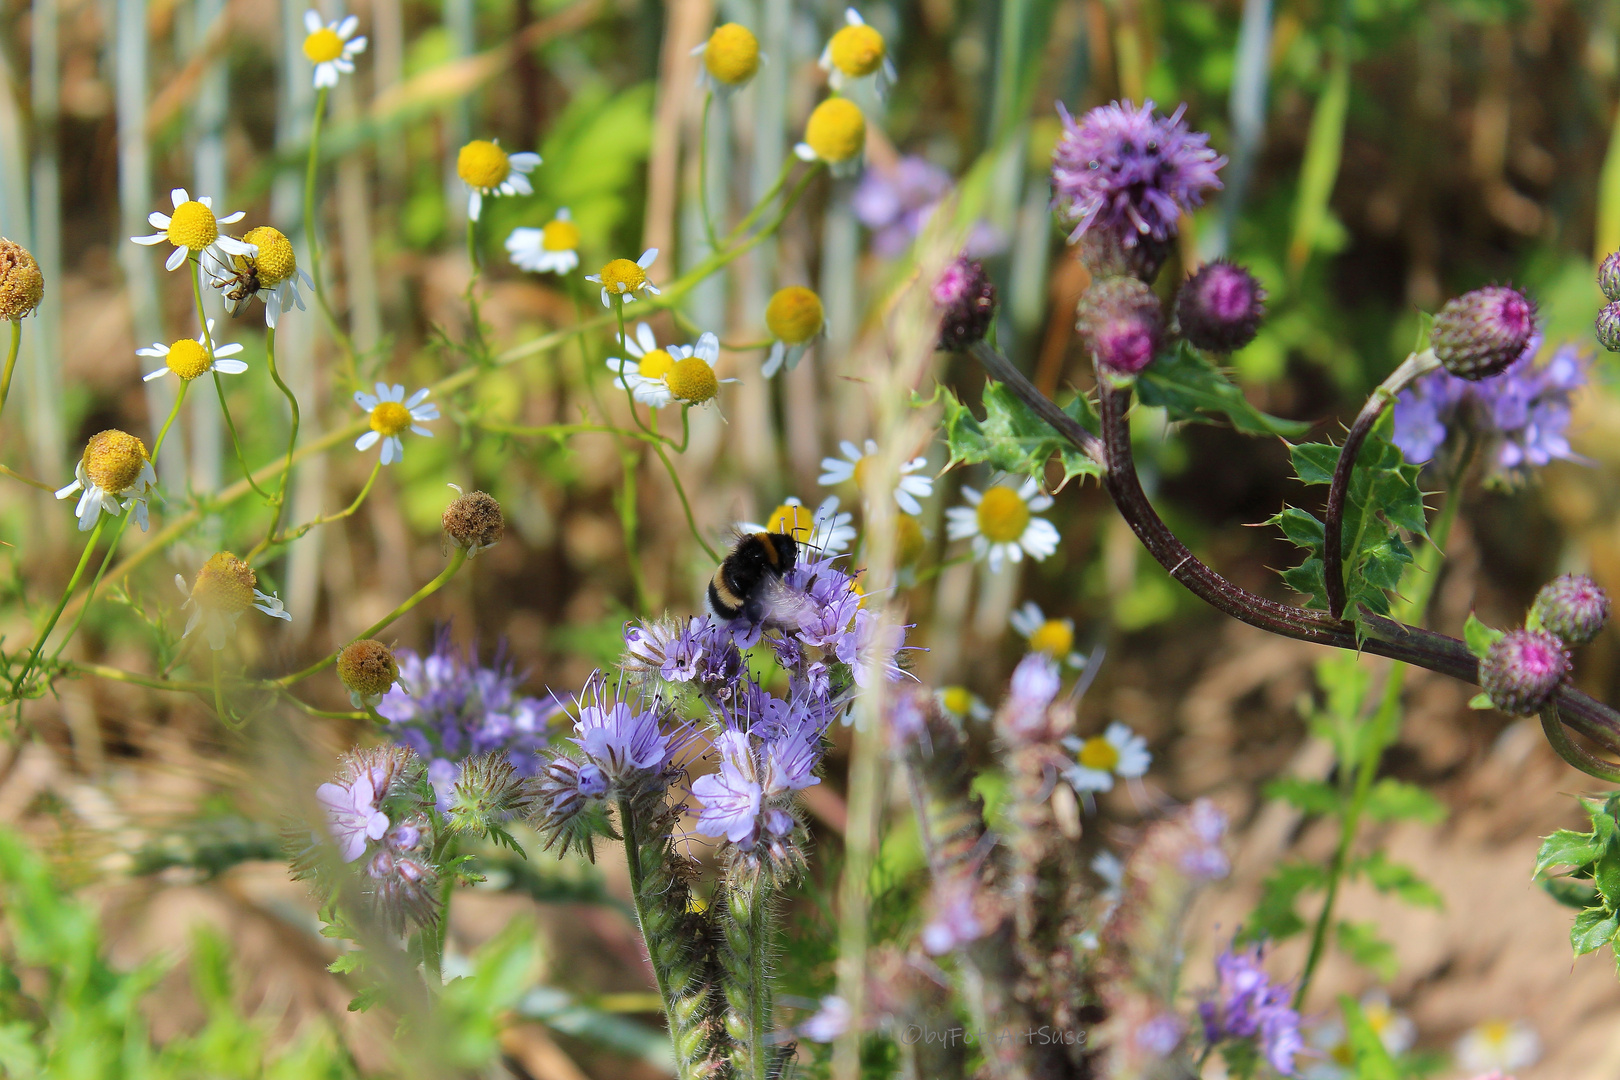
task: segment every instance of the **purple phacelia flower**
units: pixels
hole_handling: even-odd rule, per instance
[[[1569,645],[1578,646],[1590,643],[1602,629],[1609,617],[1610,599],[1606,591],[1587,575],[1565,574],[1542,587],[1532,604],[1532,617],[1543,628],[1555,634]]]
[[[932,955],[941,955],[958,949],[984,936],[988,931],[980,912],[980,892],[975,874],[964,872],[936,881],[933,891],[933,916],[920,933],[923,948]]]
[[[1479,665],[1480,685],[1496,708],[1513,715],[1534,715],[1549,701],[1570,670],[1570,655],[1564,643],[1555,635],[1545,630],[1518,629],[1507,633],[1493,643]]]
[[[379,807],[380,796],[369,773],[363,774],[344,783],[323,783],[316,789],[316,796],[326,812],[328,829],[344,862],[353,862],[363,854],[369,841],[381,839],[390,830],[390,819]]]
[[[947,171],[919,156],[905,155],[892,165],[869,164],[851,195],[851,206],[858,220],[872,233],[872,251],[881,257],[892,258],[902,254],[918,236],[940,202],[955,184]],[[965,247],[969,254],[980,256],[994,254],[1004,246],[1003,236],[992,226],[982,220],[970,230]]]
[[[1020,743],[1042,740],[1050,734],[1048,711],[1061,686],[1060,665],[1047,654],[1031,652],[1016,667],[1012,676],[1008,694],[995,717],[996,728],[1009,742]]]
[[[1155,115],[1153,101],[1146,101],[1138,110],[1129,100],[1091,109],[1078,123],[1061,103],[1057,104],[1064,130],[1054,150],[1052,176],[1055,209],[1076,224],[1069,241],[1074,242],[1094,226],[1114,232],[1125,247],[1134,247],[1142,237],[1162,242],[1176,235],[1181,213],[1202,204],[1206,192],[1223,186],[1216,173],[1227,161],[1208,147],[1208,135],[1189,130],[1184,122],[1185,104],[1167,118]]]
[[[1186,1022],[1174,1012],[1162,1012],[1138,1027],[1134,1035],[1134,1041],[1140,1049],[1151,1055],[1162,1058],[1173,1052],[1180,1043],[1186,1031]]]
[[[607,694],[600,679],[595,679],[580,700],[574,741],[610,785],[660,775],[667,769],[677,748],[676,735],[665,733],[662,727],[663,713],[655,708],[638,708]]]
[[[1228,825],[1227,815],[1208,799],[1198,799],[1191,805],[1185,820],[1194,842],[1181,855],[1181,866],[1184,872],[1195,878],[1210,880],[1224,878],[1230,870],[1230,861],[1221,845]]]
[[[1218,984],[1213,994],[1200,1003],[1199,1012],[1207,1042],[1211,1045],[1234,1039],[1254,1039],[1259,1050],[1274,1070],[1283,1075],[1294,1075],[1294,1056],[1305,1046],[1300,1031],[1300,1016],[1289,1004],[1290,996],[1286,986],[1273,983],[1260,964],[1261,949],[1254,947],[1246,950],[1228,949],[1219,955],[1216,962]]]

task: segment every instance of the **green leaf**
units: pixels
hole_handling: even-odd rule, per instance
[[[1620,926],[1620,916],[1602,907],[1593,907],[1581,912],[1575,919],[1570,932],[1571,947],[1577,957],[1594,951],[1611,942]]]
[[[1335,31],[1328,78],[1313,112],[1307,136],[1305,154],[1298,183],[1292,233],[1287,254],[1290,275],[1297,275],[1303,270],[1313,250],[1322,245],[1330,218],[1329,203],[1339,173],[1345,128],[1350,99],[1351,77],[1348,42],[1343,40],[1344,31]]]
[[[1393,946],[1378,936],[1378,924],[1374,922],[1357,922],[1342,920],[1336,926],[1338,946],[1353,960],[1386,980],[1392,979],[1398,970],[1398,963]]]
[[[1446,818],[1447,810],[1444,804],[1421,787],[1387,777],[1376,782],[1369,791],[1364,813],[1372,821],[1414,820],[1427,824],[1437,824]]]
[[[1464,632],[1464,640],[1469,650],[1476,658],[1484,659],[1493,643],[1504,636],[1505,632],[1491,627],[1478,620],[1471,610],[1465,623]]]
[[[1370,883],[1381,892],[1394,895],[1409,905],[1444,910],[1444,901],[1440,893],[1431,885],[1419,877],[1415,871],[1407,865],[1390,861],[1382,851],[1377,851],[1352,865],[1352,872],[1365,875]]]
[[[1566,866],[1578,870],[1596,861],[1603,852],[1607,842],[1597,838],[1593,833],[1581,833],[1566,829],[1559,830],[1544,838],[1539,850],[1533,873],[1534,878],[1548,877],[1548,870],[1555,866]]]
[[[1467,704],[1468,709],[1479,711],[1489,711],[1495,709],[1495,704],[1491,699],[1487,693],[1481,692],[1470,698]]]
[[[1343,800],[1337,787],[1321,781],[1296,777],[1283,777],[1272,781],[1265,786],[1265,795],[1269,798],[1285,801],[1308,814],[1325,815],[1338,811],[1343,806]]]
[[[1263,882],[1260,900],[1237,937],[1242,943],[1266,940],[1279,941],[1302,931],[1306,924],[1294,909],[1298,900],[1305,892],[1325,887],[1328,875],[1327,868],[1320,863],[1298,861],[1280,863]]]
[[[1599,902],[1599,895],[1588,881],[1565,877],[1543,878],[1540,883],[1544,891],[1556,901],[1562,905],[1580,910],[1591,907]]]
[[[1310,429],[1311,424],[1274,417],[1259,410],[1249,403],[1241,388],[1211,362],[1182,341],[1172,350],[1156,358],[1137,378],[1138,395],[1144,404],[1165,407],[1172,420],[1209,422],[1213,415],[1225,416],[1237,430],[1256,435],[1276,435],[1288,438],[1299,437]]]
[[[1046,465],[1055,453],[1059,458],[1065,473],[1063,485],[1077,476],[1102,476],[1102,466],[1080,451],[1031,410],[1002,383],[988,383],[984,392],[985,419],[977,419],[970,408],[948,391],[943,391],[944,427],[951,456],[946,468],[958,464],[988,463],[995,469],[1014,474],[1027,475],[1044,481]],[[1063,410],[1089,430],[1095,430],[1095,419],[1085,398],[1078,396]]]
[[[1620,845],[1608,843],[1592,867],[1593,881],[1606,905],[1612,909],[1620,909]]]
[[[1339,448],[1329,443],[1310,442],[1293,445],[1290,449],[1293,466],[1300,481],[1307,485],[1329,485],[1339,457]]]
[[[1346,1038],[1357,1080],[1401,1080],[1400,1070],[1384,1045],[1380,1035],[1367,1018],[1357,1002],[1346,994],[1338,999],[1345,1019]]]

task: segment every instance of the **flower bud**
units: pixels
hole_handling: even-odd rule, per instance
[[[1598,285],[1608,301],[1613,302],[1620,301],[1620,250],[1607,255],[1600,265],[1597,277]]]
[[[44,287],[43,277],[35,258],[22,246],[4,238],[0,238],[0,321],[19,320],[34,311],[42,300]]]
[[[1479,666],[1480,684],[1496,708],[1513,715],[1535,715],[1549,700],[1570,670],[1570,656],[1563,642],[1552,633],[1545,630],[1518,629],[1507,633],[1493,643]]]
[[[452,828],[459,831],[488,835],[516,816],[526,812],[531,802],[531,795],[504,753],[493,752],[466,760],[450,794],[448,813]]]
[[[1264,315],[1265,290],[1245,268],[1224,260],[1217,260],[1202,267],[1183,284],[1176,300],[1176,317],[1180,334],[1195,347],[1210,352],[1229,353],[1241,348],[1254,339]]]
[[[456,545],[467,550],[470,558],[499,541],[504,531],[504,519],[498,500],[483,491],[462,492],[456,485],[451,485],[459,495],[443,512],[441,524],[445,534]]]
[[[1096,280],[1115,276],[1134,277],[1152,285],[1172,250],[1172,240],[1157,239],[1150,235],[1133,236],[1135,242],[1127,246],[1118,231],[1102,225],[1094,225],[1082,235],[1076,249],[1077,257]]]
[[[1450,373],[1461,378],[1477,381],[1500,373],[1522,356],[1535,330],[1536,307],[1526,296],[1509,286],[1492,285],[1466,293],[1447,302],[1435,318],[1431,339],[1435,354]]]
[[[1610,352],[1620,352],[1620,301],[1606,305],[1599,313],[1595,323],[1595,334],[1598,341]]]
[[[1591,642],[1603,628],[1609,615],[1610,601],[1606,591],[1591,578],[1585,575],[1565,574],[1542,587],[1532,604],[1532,621],[1570,645],[1577,646]]]
[[[931,290],[931,296],[936,306],[941,309],[940,347],[947,350],[959,350],[983,339],[996,312],[996,291],[980,262],[959,256],[944,271]]]
[[[395,683],[399,673],[396,659],[387,645],[373,639],[360,639],[345,647],[338,657],[337,668],[340,679],[350,692],[352,701],[357,708],[376,705]]]
[[[1094,282],[1079,302],[1077,329],[1103,366],[1119,374],[1136,374],[1153,359],[1163,337],[1163,316],[1158,298],[1147,284],[1135,277],[1109,277]]]

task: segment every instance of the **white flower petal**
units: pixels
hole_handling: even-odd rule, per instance
[[[171,218],[167,215],[154,211],[148,215],[148,220],[150,225],[156,228],[167,230],[171,223]]]
[[[359,24],[358,16],[351,14],[333,26],[338,38],[346,40],[353,35]]]
[[[397,436],[390,436],[383,439],[381,453],[381,463],[386,466],[402,458],[403,446]]]
[[[244,361],[229,359],[218,359],[213,366],[214,370],[227,374],[239,374],[248,370],[248,366]]]
[[[413,409],[428,397],[431,392],[430,388],[425,387],[420,389],[404,402],[406,409]]]
[[[482,193],[475,189],[469,193],[468,212],[469,219],[476,222],[480,217],[482,205]]]
[[[366,36],[361,36],[345,42],[344,53],[345,57],[359,54],[365,52],[368,42]]]
[[[637,265],[644,270],[650,267],[659,253],[659,249],[655,248],[648,248],[637,261]]]
[[[166,261],[165,265],[165,269],[169,271],[173,271],[185,263],[189,255],[188,249],[181,247],[176,247]]]
[[[355,449],[359,451],[364,451],[368,450],[378,442],[382,437],[379,431],[372,430],[361,435],[355,442]]]
[[[149,373],[143,377],[143,382],[151,382],[169,373],[167,367],[161,368]]]
[[[303,19],[306,32],[311,34],[316,32],[323,28],[323,23],[318,13],[314,9],[310,9],[305,12]]]
[[[191,200],[186,189],[177,187],[171,190],[171,201],[173,209],[177,209],[182,205]]]
[[[245,216],[245,211],[238,211],[230,215],[218,219],[218,224],[233,224],[242,220]]]

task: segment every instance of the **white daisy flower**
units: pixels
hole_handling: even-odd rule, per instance
[[[988,705],[980,697],[964,686],[957,685],[940,688],[936,693],[936,699],[942,709],[950,716],[958,721],[969,718],[981,722],[989,720],[992,714]]]
[[[498,141],[472,140],[460,149],[457,160],[457,173],[470,190],[468,208],[468,218],[475,222],[480,218],[483,198],[489,196],[522,194],[529,195],[534,191],[526,175],[543,162],[539,154],[528,152],[509,154],[498,146]]]
[[[1314,1060],[1305,1063],[1300,1080],[1349,1080],[1355,1075],[1354,1056],[1343,1021],[1336,1015],[1308,1028],[1306,1034],[1307,1045],[1316,1052]],[[1394,1009],[1387,993],[1381,990],[1372,990],[1360,1000],[1361,1010],[1369,1025],[1391,1055],[1397,1056],[1407,1053],[1415,1043],[1416,1029],[1410,1018]]]
[[[828,74],[830,86],[841,94],[860,80],[870,78],[880,99],[884,97],[897,76],[883,36],[864,21],[854,7],[845,10],[845,25],[833,34],[817,63]]]
[[[227,263],[211,256],[207,260],[212,286],[221,292],[227,311],[234,316],[253,296],[264,302],[266,326],[276,328],[280,314],[296,309],[306,310],[298,288],[299,282],[313,291],[313,283],[308,274],[298,267],[292,244],[284,234],[269,226],[260,226],[246,232],[242,240],[258,248],[255,256],[233,256]]]
[[[1078,670],[1087,667],[1087,657],[1073,650],[1074,634],[1074,623],[1072,619],[1048,619],[1036,602],[1029,601],[1012,613],[1009,620],[1014,630],[1027,640],[1032,651],[1043,653]]]
[[[611,296],[619,297],[626,303],[633,301],[638,291],[658,295],[661,291],[648,280],[646,273],[658,255],[658,249],[649,247],[635,263],[623,258],[611,260],[596,274],[586,276],[585,280],[600,284],[602,301],[605,307],[611,307]]]
[[[1478,1024],[1463,1035],[1455,1047],[1457,1064],[1467,1074],[1493,1072],[1511,1073],[1530,1066],[1541,1058],[1542,1045],[1536,1030],[1524,1020],[1491,1019]]]
[[[237,374],[247,371],[248,364],[231,358],[242,352],[244,347],[238,343],[227,343],[216,346],[211,361],[208,354],[207,345],[214,329],[214,319],[208,319],[206,323],[207,332],[196,339],[181,339],[170,345],[158,343],[136,351],[139,356],[164,359],[165,365],[145,375],[143,381],[149,382],[171,373],[186,383],[211,371],[227,374]]]
[[[675,400],[666,382],[667,377],[678,361],[693,355],[692,346],[671,345],[667,348],[660,347],[650,326],[644,322],[637,324],[635,334],[627,337],[623,348],[634,360],[609,357],[605,365],[617,375],[614,385],[621,390],[629,388],[636,401],[654,408],[663,408]]]
[[[1065,769],[1063,776],[1077,792],[1110,791],[1114,785],[1115,776],[1131,779],[1144,775],[1150,766],[1152,758],[1144,738],[1136,734],[1124,723],[1116,721],[1110,724],[1103,734],[1082,740],[1074,736],[1066,736],[1062,741],[1065,748],[1075,755],[1076,762]]]
[[[825,309],[818,294],[805,286],[785,286],[773,295],[766,308],[765,321],[772,338],[769,354],[761,369],[762,376],[769,379],[785,366],[789,370],[793,370],[810,344],[825,332]]]
[[[726,23],[716,28],[704,42],[691,50],[690,55],[703,57],[703,65],[699,75],[699,85],[722,96],[728,96],[751,80],[766,57],[760,52],[758,40],[750,30],[737,23]]]
[[[1057,529],[1047,520],[1032,515],[1053,505],[1052,497],[1040,492],[1038,483],[1031,477],[1017,490],[1001,485],[992,486],[982,493],[965,486],[962,492],[969,505],[947,509],[947,536],[951,540],[971,539],[975,558],[987,560],[992,571],[999,571],[1004,560],[1017,563],[1027,554],[1038,562],[1056,552],[1061,539]]]
[[[560,275],[572,272],[579,263],[578,249],[581,241],[580,229],[572,220],[569,208],[559,208],[553,220],[541,228],[516,227],[505,242],[511,261],[522,269],[537,273],[552,272]]]
[[[431,392],[425,386],[405,401],[403,384],[387,385],[378,381],[375,385],[376,396],[359,391],[353,396],[357,405],[368,412],[371,429],[355,442],[356,450],[365,451],[382,441],[381,464],[388,465],[403,458],[403,445],[399,436],[407,429],[419,435],[433,437],[433,432],[421,426],[423,422],[440,418],[437,404],[422,404]]]
[[[875,440],[867,439],[863,449],[846,440],[839,443],[843,458],[829,457],[823,458],[821,463],[822,473],[817,482],[824,486],[830,486],[853,480],[864,495],[867,468],[875,461],[879,448]],[[914,475],[927,468],[927,456],[919,456],[901,464],[898,483],[894,491],[894,498],[901,511],[914,516],[923,512],[919,499],[931,496],[933,480],[930,476]]]
[[[825,162],[835,177],[848,177],[860,171],[866,138],[865,116],[855,103],[845,97],[831,97],[821,102],[812,112],[807,121],[803,141],[795,145],[794,154],[805,162]]]
[[[304,53],[314,66],[313,85],[316,89],[337,86],[340,75],[354,72],[353,57],[364,51],[368,42],[365,37],[352,37],[359,24],[358,16],[350,15],[338,22],[324,24],[316,10],[306,10],[304,21],[307,35],[302,46]]]
[[[778,506],[764,523],[738,522],[736,528],[743,533],[772,532],[790,534],[799,542],[825,555],[838,554],[849,549],[856,535],[852,512],[840,512],[840,500],[835,496],[828,496],[812,513],[797,497],[788,497]]]
[[[223,264],[227,255],[257,255],[255,245],[219,233],[219,226],[240,221],[246,212],[238,211],[224,217],[215,217],[210,197],[203,195],[193,201],[185,188],[175,188],[170,192],[174,215],[152,212],[148,218],[150,225],[165,231],[147,236],[132,237],[133,242],[147,246],[168,242],[175,248],[164,265],[171,272],[183,265],[191,254],[207,252]]]
[[[83,491],[75,510],[79,531],[88,531],[94,527],[101,513],[115,516],[128,509],[143,532],[149,527],[147,498],[157,485],[155,473],[142,440],[120,430],[110,429],[99,433],[90,439],[76,468],[76,480],[54,493],[58,501]]]
[[[242,614],[251,607],[275,618],[291,622],[291,617],[278,597],[258,590],[256,574],[249,564],[228,552],[219,552],[209,558],[200,569],[193,584],[188,587],[182,575],[175,574],[175,585],[187,599],[181,607],[192,609],[181,638],[188,637],[200,624],[212,650],[221,650]]]

